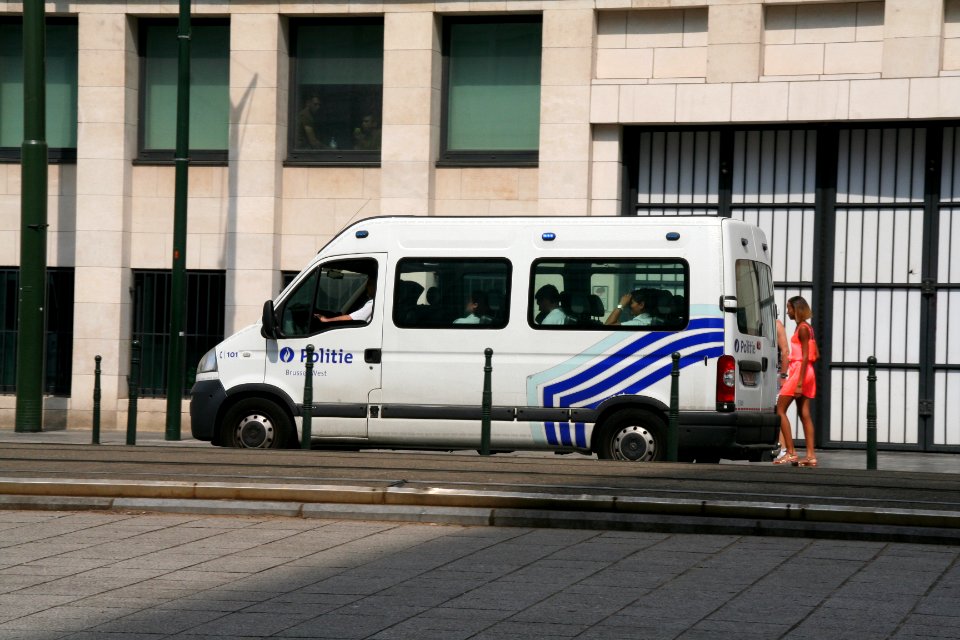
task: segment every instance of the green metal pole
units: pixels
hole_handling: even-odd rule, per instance
[[[99,354],[95,356],[95,373],[94,380],[93,403],[92,434],[92,444],[100,444],[100,430],[101,408],[101,364],[102,358]]]
[[[871,356],[867,358],[868,368],[868,390],[866,416],[867,418],[867,457],[866,468],[869,470],[877,470],[877,430],[876,371],[877,360],[875,356]]]
[[[128,414],[126,440],[126,445],[136,445],[136,439],[138,402],[138,391],[140,382],[141,362],[141,343],[135,339],[131,344],[130,372],[128,376]]]
[[[166,440],[181,440],[181,410],[184,383],[185,335],[185,273],[187,222],[187,198],[189,154],[189,121],[190,43],[191,37],[190,0],[179,0],[177,111],[176,129],[174,222],[170,314],[167,392]]]
[[[667,461],[674,462],[678,461],[679,419],[679,388],[680,366],[679,366],[681,355],[675,351],[672,355],[671,386],[670,395],[669,420],[667,438]]]
[[[491,386],[492,360],[493,350],[487,347],[484,352],[485,358],[482,398],[481,429],[481,443],[480,454],[486,456],[490,456],[491,424],[492,396]]]
[[[23,0],[24,136],[21,149],[21,218],[20,249],[21,263],[19,277],[15,428],[16,432],[38,432],[42,430],[44,363],[47,232],[47,169],[48,159],[45,135],[45,10],[43,0]]]
[[[308,344],[305,349],[306,353],[305,378],[303,397],[302,425],[301,434],[301,448],[307,450],[311,449],[312,431],[313,393],[313,367],[314,345]]]

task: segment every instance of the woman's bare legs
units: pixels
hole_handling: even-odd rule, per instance
[[[782,445],[786,448],[786,455],[796,455],[795,447],[792,435],[791,425],[787,416],[786,412],[794,398],[790,396],[779,396],[777,404],[777,413],[780,419],[781,441]]]
[[[810,405],[813,399],[803,396],[797,399],[797,403],[799,418],[803,427],[806,449],[806,457],[811,460],[816,458],[814,443],[814,428],[810,412]]]

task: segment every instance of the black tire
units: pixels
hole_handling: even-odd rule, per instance
[[[594,443],[595,451],[600,459],[640,462],[658,461],[665,458],[666,450],[666,425],[660,416],[647,410],[637,409],[621,410],[612,415],[601,424],[599,434]]]
[[[294,441],[292,423],[286,411],[276,403],[270,400],[257,398],[247,398],[236,403],[226,414],[221,427],[224,446],[238,448],[280,449],[287,447],[289,442]]]

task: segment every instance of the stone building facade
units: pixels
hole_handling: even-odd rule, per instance
[[[960,0],[639,0],[255,1],[199,0],[193,4],[193,24],[225,27],[226,104],[221,152],[192,164],[189,179],[187,269],[221,276],[223,335],[257,320],[263,301],[279,292],[284,272],[298,271],[345,223],[374,215],[579,215],[602,216],[689,212],[754,217],[780,242],[806,246],[796,266],[785,257],[776,274],[782,294],[804,291],[829,304],[841,279],[817,273],[839,259],[835,246],[824,264],[814,249],[823,230],[820,185],[804,175],[799,197],[785,187],[788,220],[773,230],[769,207],[761,211],[731,205],[720,176],[718,188],[682,185],[684,175],[700,175],[724,164],[725,147],[735,163],[747,156],[810,168],[798,146],[765,151],[763,140],[824,141],[832,135],[835,149],[854,148],[862,130],[865,167],[874,133],[882,150],[892,129],[895,158],[913,158],[926,152],[902,137],[929,142],[931,130],[947,144],[960,113]],[[174,187],[173,162],[146,147],[145,78],[153,55],[145,39],[161,37],[148,29],[176,16],[177,2],[82,1],[47,3],[47,15],[76,26],[75,147],[50,163],[49,264],[72,275],[72,329],[67,392],[47,397],[47,424],[86,427],[91,418],[94,356],[102,354],[104,427],[125,425],[130,340],[137,330],[137,290],[146,274],[170,269]],[[533,23],[539,36],[533,154],[499,147],[474,156],[452,153],[455,103],[450,63],[459,63],[457,24]],[[378,150],[336,158],[327,144],[319,154],[295,154],[309,64],[319,63],[324,51],[304,53],[309,31],[359,24],[381,29]],[[0,166],[0,265],[18,266],[20,169],[13,148]],[[908,388],[915,370],[912,352],[920,327],[891,331],[890,344],[906,343],[904,358],[891,346],[890,390],[900,384],[894,370],[901,364]],[[946,447],[960,444],[956,426],[937,437],[932,421],[926,434],[888,432],[892,445]],[[655,188],[643,178],[675,152],[677,185]],[[141,399],[141,426],[162,428],[164,401]],[[910,301],[923,278],[887,279],[894,298],[901,293]],[[23,5],[0,0],[0,17],[15,29]],[[949,377],[950,356],[930,364],[930,389],[939,371]],[[0,416],[11,423],[14,397],[0,395]],[[862,437],[831,428],[827,441],[859,441]],[[917,399],[901,408],[910,418],[925,398],[919,381]],[[834,344],[839,344],[845,320],[832,313]],[[830,415],[841,425],[844,411],[844,403],[835,396]],[[845,371],[837,369],[824,387],[843,388]],[[780,187],[756,189],[758,203]]]

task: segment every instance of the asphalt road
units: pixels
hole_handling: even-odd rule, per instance
[[[953,543],[960,542],[960,474],[828,468],[804,469],[766,465],[623,464],[600,461],[582,456],[489,456],[412,452],[245,451],[199,446],[96,446],[75,444],[10,442],[8,438],[0,450],[0,506],[122,508],[219,513],[271,514],[364,519],[379,519],[505,525],[818,536]]]

